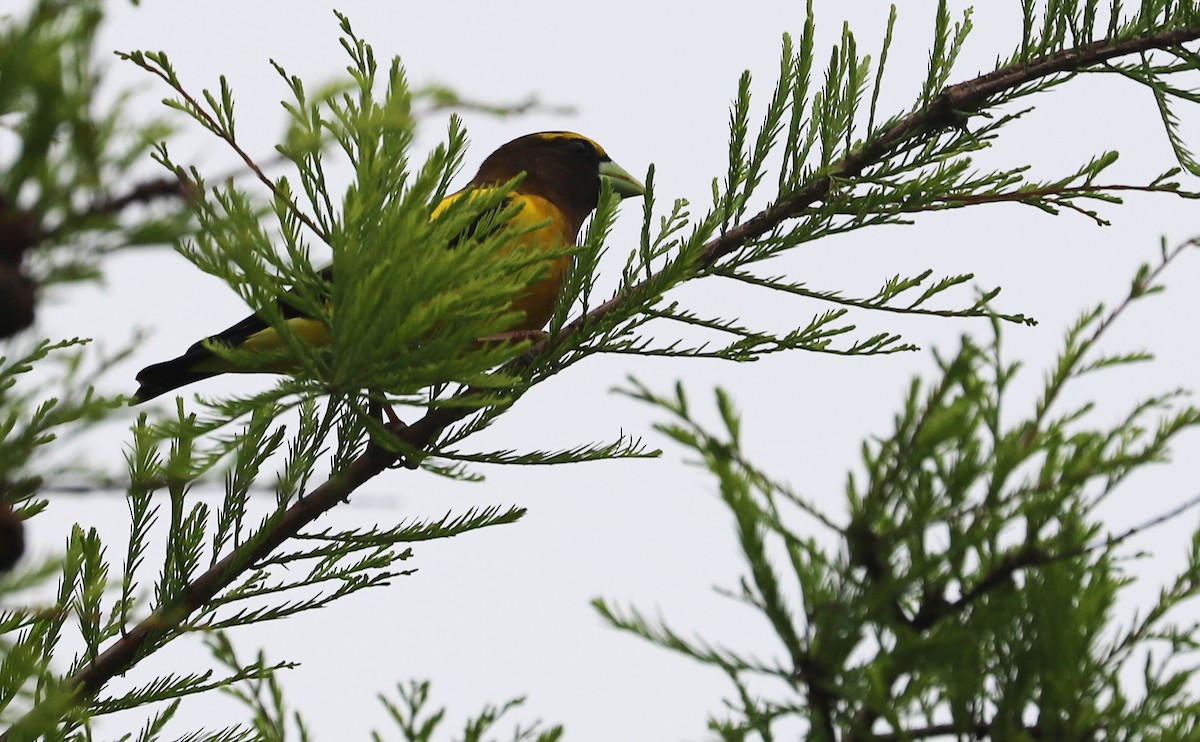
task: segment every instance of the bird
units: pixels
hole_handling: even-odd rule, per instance
[[[520,206],[507,223],[521,231],[534,228],[513,241],[517,244],[554,255],[537,280],[514,297],[508,309],[521,318],[509,329],[515,333],[537,332],[551,318],[571,260],[562,248],[575,244],[584,221],[596,207],[604,181],[620,199],[645,195],[645,185],[617,164],[595,140],[570,131],[546,131],[524,135],[501,146],[484,159],[475,175],[464,188],[443,198],[431,213],[435,220],[450,204],[474,191],[497,188],[523,175],[523,179],[505,196],[504,205]],[[270,351],[284,347],[280,335],[261,317],[254,313],[228,328],[192,344],[181,356],[143,368],[135,377],[140,386],[129,403],[136,405],[197,381],[225,373],[287,373],[279,363],[258,366],[238,365],[212,351],[213,344],[238,349]],[[312,345],[327,345],[331,341],[323,323],[300,312],[289,303],[281,300],[278,307],[296,336]],[[325,267],[321,275],[333,281],[332,265]]]

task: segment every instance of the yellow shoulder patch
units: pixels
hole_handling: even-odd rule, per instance
[[[448,209],[452,203],[465,196],[483,193],[495,193],[497,189],[489,188],[472,188],[468,187],[447,195],[440,201],[431,213],[431,218],[435,219]]]

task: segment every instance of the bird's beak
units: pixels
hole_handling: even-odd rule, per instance
[[[601,179],[608,182],[615,193],[624,198],[645,195],[645,186],[613,161],[609,160],[602,163],[599,168],[599,172]]]

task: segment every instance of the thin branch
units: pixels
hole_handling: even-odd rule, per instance
[[[904,740],[920,740],[951,735],[956,735],[960,740],[964,734],[969,734],[978,740],[988,739],[992,731],[993,722],[977,721],[964,726],[952,723],[935,724],[927,726],[888,733],[857,735],[851,735],[846,738],[847,742],[900,742]],[[1040,725],[1026,725],[1019,729],[1032,739],[1042,739],[1044,733]],[[1099,730],[1093,727],[1087,733],[1094,733]],[[1083,739],[1091,738],[1084,735]]]
[[[984,300],[977,300],[975,305],[966,309],[954,310],[931,309],[913,304],[902,306],[887,303],[900,296],[899,292],[885,297],[882,291],[869,299],[859,299],[842,296],[836,292],[808,289],[802,284],[785,284],[747,272],[719,267],[712,274],[760,287],[844,306],[876,311],[902,314],[944,317],[996,317],[1007,321],[1031,325],[1037,321],[1019,314],[1004,314],[991,311]],[[995,292],[989,292],[993,297]]]
[[[1168,193],[1187,198],[1194,198],[1197,194],[1187,191],[1183,191],[1172,185],[1146,185],[1112,184],[1106,185],[1058,186],[1023,189],[1014,191],[976,194],[952,194],[934,198],[932,207],[903,207],[901,211],[920,211],[941,208],[952,208],[962,205],[1009,202],[1028,202],[1032,199],[1089,197],[1094,194],[1125,191],[1153,193]]]
[[[119,53],[118,56],[140,66],[166,82],[175,92],[181,96],[195,116],[201,118],[209,129],[229,145],[245,164],[270,191],[274,197],[287,204],[294,216],[325,242],[329,242],[329,235],[307,215],[291,197],[281,191],[275,182],[268,178],[256,161],[238,144],[232,133],[215,120],[204,107],[175,80],[162,69],[147,63],[144,59],[128,54]]]
[[[477,112],[501,118],[536,113],[557,116],[571,116],[577,113],[575,106],[566,105],[546,104],[535,95],[531,95],[519,101],[511,103],[493,103],[462,97],[456,91],[442,86],[430,85],[415,92],[414,98],[429,98],[430,106],[413,112],[414,117],[420,117],[447,110]]]
[[[1169,193],[1185,198],[1196,198],[1197,194],[1183,190],[1171,185],[1114,185],[1051,186],[1010,191],[973,194],[950,194],[933,198],[929,202],[918,204],[902,204],[897,213],[913,213],[951,209],[974,205],[1004,203],[1016,203],[1037,207],[1046,204],[1054,207],[1071,209],[1103,226],[1108,226],[1107,221],[1074,203],[1069,199],[1080,198],[1102,199],[1102,194],[1120,192]],[[853,213],[847,210],[843,213]]]
[[[926,630],[944,617],[961,611],[989,591],[1010,581],[1013,575],[1022,570],[1074,559],[1096,551],[1109,550],[1145,531],[1173,520],[1183,513],[1200,505],[1200,493],[1172,509],[1118,533],[1093,543],[1055,553],[1049,553],[1035,546],[1026,546],[1009,553],[1001,559],[1000,563],[970,589],[954,601],[946,601],[939,595],[925,601],[909,623],[915,629]]]
[[[79,212],[69,215],[59,224],[44,231],[38,235],[38,240],[53,240],[63,233],[84,224],[94,217],[115,216],[129,207],[149,203],[156,200],[175,197],[187,200],[193,199],[195,195],[195,184],[189,179],[177,173],[175,178],[165,177],[149,179],[136,184],[123,194],[98,200]],[[238,168],[213,179],[219,182],[239,177],[245,174],[245,169]],[[285,161],[284,156],[276,154],[266,159],[260,168],[268,168]]]
[[[1121,533],[1112,535],[1103,540],[1078,549],[1076,554],[1070,556],[1076,556],[1096,551],[1109,549],[1143,532],[1157,527],[1175,519],[1186,511],[1200,506],[1200,495],[1199,493],[1176,507],[1157,516],[1129,528]]]
[[[145,203],[164,198],[178,197],[186,199],[190,197],[191,189],[189,185],[184,179],[164,177],[140,182],[123,194],[99,200],[78,213],[72,214],[60,224],[48,230],[42,237],[52,238],[63,232],[86,222],[93,217],[114,216],[131,206]]]
[[[914,729],[906,729],[900,732],[864,735],[861,740],[872,742],[900,742],[900,740],[914,740],[925,739],[947,735],[956,735],[971,734],[977,739],[985,739],[991,730],[991,723],[979,721],[965,727],[951,723],[938,724]],[[1037,732],[1037,727],[1026,727],[1023,731],[1033,734]],[[852,735],[847,740],[859,740],[860,737]]]

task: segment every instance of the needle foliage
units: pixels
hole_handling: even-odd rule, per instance
[[[890,319],[974,320],[991,335],[938,355],[938,376],[914,381],[889,434],[869,439],[838,516],[752,464],[734,399],[718,393],[719,433],[698,421],[682,384],[670,395],[633,381],[627,391],[670,417],[659,429],[711,469],[733,520],[748,576],[729,594],[761,614],[780,654],[753,658],[722,640],[691,639],[634,609],[595,603],[611,624],[725,672],[736,691],[709,727],[724,739],[898,740],[903,739],[1192,739],[1200,733],[1189,652],[1200,637],[1174,620],[1200,577],[1200,540],[1194,539],[1184,571],[1131,626],[1113,626],[1113,606],[1129,579],[1120,567],[1130,532],[1109,533],[1096,507],[1200,420],[1177,392],[1148,397],[1113,426],[1090,424],[1087,406],[1063,409],[1063,390],[1084,374],[1145,359],[1143,353],[1101,357],[1095,343],[1126,305],[1156,291],[1159,274],[1183,246],[1137,274],[1126,303],[1081,316],[1032,411],[1014,412],[1007,394],[1018,367],[1001,352],[1005,329],[1035,323],[973,274],[939,276],[922,266],[877,278],[873,293],[811,284],[780,269],[778,258],[824,238],[913,221],[915,214],[1009,202],[1098,222],[1131,191],[1192,200],[1198,168],[1176,113],[1200,70],[1200,9],[1192,2],[1015,2],[1023,31],[991,69],[968,79],[956,64],[974,27],[939,1],[924,76],[917,89],[884,93],[893,58],[897,8],[869,54],[850,28],[819,50],[811,1],[798,35],[783,35],[778,70],[764,97],[745,72],[730,105],[727,162],[703,204],[659,194],[651,165],[641,215],[618,215],[616,195],[605,190],[580,245],[563,247],[572,268],[545,335],[497,340],[515,320],[507,301],[537,278],[544,258],[515,250],[502,193],[459,199],[435,220],[429,218],[458,175],[470,145],[462,120],[449,115],[440,142],[426,152],[414,147],[416,128],[446,107],[516,115],[538,105],[534,99],[509,107],[467,102],[443,87],[412,87],[399,59],[381,61],[345,15],[336,17],[347,68],[340,82],[315,89],[277,64],[288,125],[273,160],[243,148],[233,85],[223,77],[210,90],[182,78],[166,52],[128,51],[118,55],[165,88],[172,122],[207,132],[246,164],[231,178],[176,160],[162,124],[131,125],[122,106],[94,113],[96,3],[39,2],[25,16],[0,19],[0,112],[11,147],[0,152],[0,279],[0,301],[28,302],[28,287],[94,276],[108,251],[168,241],[199,270],[216,277],[281,335],[283,349],[269,353],[212,348],[227,360],[286,371],[264,392],[196,398],[190,391],[130,424],[121,486],[128,510],[127,536],[119,544],[77,524],[55,560],[20,566],[0,579],[0,740],[93,739],[98,718],[139,712],[139,742],[175,738],[174,714],[193,695],[218,691],[242,704],[247,716],[185,734],[184,740],[310,739],[307,722],[286,701],[281,680],[294,663],[236,652],[237,629],[313,611],[372,587],[400,590],[422,543],[516,522],[524,508],[494,505],[336,531],[316,521],[370,479],[416,469],[474,482],[489,468],[659,456],[637,433],[526,449],[478,449],[475,438],[538,385],[599,354],[747,363],[781,352],[868,356],[917,350]],[[120,398],[95,391],[96,375],[121,357],[83,361],[82,341],[40,339],[36,326],[6,342],[0,373],[0,524],[13,533],[47,506],[44,454],[62,444],[55,436],[121,413]],[[1148,90],[1173,158],[1142,183],[1109,180],[1117,152],[1102,152],[1048,180],[1032,180],[1029,161],[984,168],[975,161],[1040,100],[1085,74],[1130,81]],[[375,737],[427,742],[447,729],[427,683],[408,683],[381,700],[396,728]],[[781,327],[761,327],[683,287],[698,281],[739,285],[792,302]],[[161,649],[203,638],[214,666],[146,669]],[[520,699],[473,715],[455,739],[488,740]],[[285,321],[294,309],[318,320],[329,343],[307,344]],[[152,157],[166,170],[160,180],[129,186],[130,168]],[[641,217],[636,245],[611,244],[615,220]],[[539,724],[514,729],[513,740],[554,741],[565,732]],[[906,92],[908,106],[884,111],[894,92]],[[1144,662],[1138,685],[1124,671]],[[861,331],[864,316],[887,329]]]

